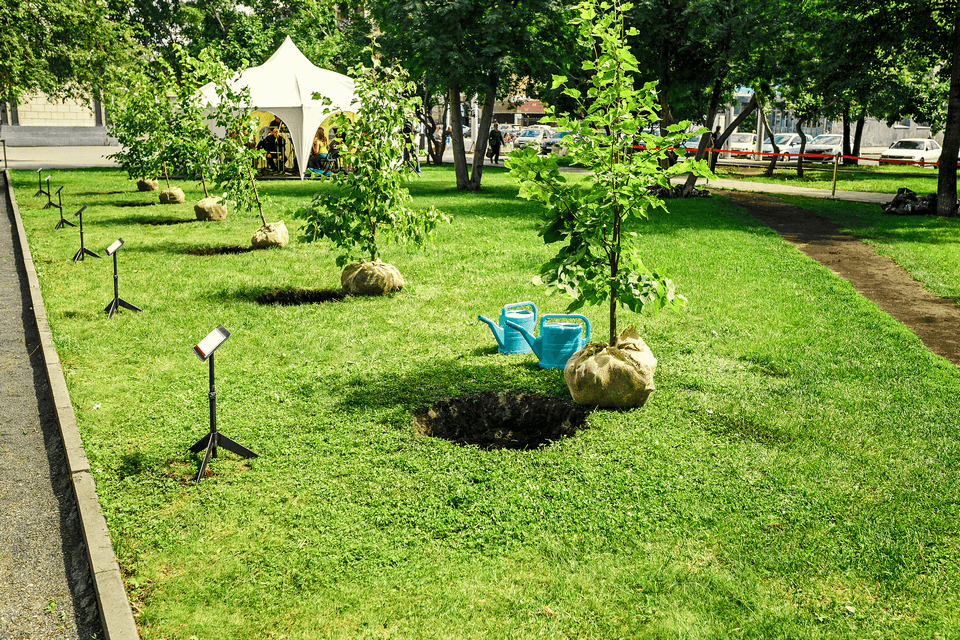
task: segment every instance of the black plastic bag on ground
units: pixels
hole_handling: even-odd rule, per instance
[[[900,188],[897,193],[891,201],[882,205],[884,213],[895,215],[932,215],[937,213],[937,194],[929,194],[926,196],[918,197],[916,193],[909,189],[905,188]]]

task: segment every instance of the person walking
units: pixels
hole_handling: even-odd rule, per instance
[[[489,141],[491,153],[490,157],[493,163],[498,163],[499,161],[500,150],[504,140],[502,133],[500,132],[498,123],[494,123],[493,128],[489,135]]]

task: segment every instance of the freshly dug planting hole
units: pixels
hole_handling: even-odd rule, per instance
[[[201,256],[224,255],[236,254],[249,252],[255,250],[251,247],[234,246],[230,247],[219,247],[211,248],[186,250],[185,253],[192,255]]]
[[[588,410],[563,399],[530,394],[484,393],[440,401],[414,415],[414,425],[423,435],[441,438],[460,444],[471,444],[486,449],[537,449],[562,438],[572,436],[584,426]]]
[[[118,207],[138,207],[153,206],[157,203],[153,202],[126,202],[124,203],[118,203]]]
[[[165,226],[183,224],[187,223],[196,222],[196,219],[186,220],[181,220],[147,220],[137,221],[140,225],[161,226]]]
[[[288,290],[266,293],[258,296],[254,299],[258,304],[265,305],[275,304],[278,305],[291,306],[341,301],[346,296],[342,291],[332,290],[313,290],[292,289]]]

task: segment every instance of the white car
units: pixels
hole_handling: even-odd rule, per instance
[[[939,144],[934,139],[908,138],[897,141],[881,153],[880,159],[881,163],[885,161],[893,161],[926,164],[937,164],[942,150]]]
[[[799,148],[800,140],[800,135],[795,133],[781,133],[774,136],[778,148],[781,154],[788,153],[796,153]],[[773,147],[769,140],[770,139],[766,139],[761,149],[762,153],[773,154]],[[794,147],[796,148],[791,151],[787,151]]]
[[[532,145],[539,149],[542,142],[552,136],[552,131],[546,128],[529,128],[520,132],[520,134],[513,137],[512,143],[518,148],[522,146]]]
[[[751,153],[755,151],[757,136],[755,133],[734,133],[728,139],[728,143],[727,148],[730,150],[729,157],[740,157],[753,159],[755,156]]]
[[[828,156],[820,158],[804,158],[804,161],[811,162],[833,162],[833,158],[842,152],[843,146],[843,136],[839,134],[823,134],[816,137],[807,144],[804,154],[814,154]]]

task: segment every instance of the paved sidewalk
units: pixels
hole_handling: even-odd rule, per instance
[[[6,168],[13,170],[31,170],[61,168],[116,167],[116,163],[105,157],[118,151],[120,147],[112,146],[45,147],[14,147],[6,146]],[[5,167],[0,163],[0,170]]]
[[[0,171],[0,301],[0,424],[0,639],[39,638],[77,639],[104,638],[76,501],[65,461],[64,448],[33,311],[19,239],[12,212],[7,206],[5,177]]]

